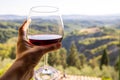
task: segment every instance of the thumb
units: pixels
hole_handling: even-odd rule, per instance
[[[22,40],[26,39],[27,30],[31,21],[31,19],[29,19],[25,21],[19,29],[19,36],[18,34],[19,39],[24,39]]]

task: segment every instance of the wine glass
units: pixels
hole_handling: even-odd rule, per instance
[[[29,27],[27,37],[30,42],[34,45],[39,46],[45,46],[51,44],[57,43],[62,41],[63,36],[64,32],[64,28],[63,23],[61,16],[59,12],[59,8],[51,6],[34,6],[36,7],[32,7],[30,10],[29,16],[27,17],[31,19],[31,23]],[[40,77],[40,80],[42,79],[43,80],[50,80],[54,78],[55,76],[53,75],[57,73],[57,70],[54,69],[47,65],[47,59],[45,55],[44,60],[44,66],[42,67],[39,68],[41,69],[36,70],[35,74],[36,78],[38,78],[37,80],[39,80]]]

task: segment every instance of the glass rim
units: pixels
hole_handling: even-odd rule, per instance
[[[32,6],[34,7],[30,8],[30,12],[33,11],[31,12],[42,13],[52,13],[60,11],[59,10],[59,8],[54,6]]]

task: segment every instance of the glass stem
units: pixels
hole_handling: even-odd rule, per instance
[[[47,66],[47,54],[45,54],[44,57],[44,66]]]

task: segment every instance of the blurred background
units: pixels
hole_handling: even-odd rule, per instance
[[[104,80],[119,80],[119,62],[120,38],[120,4],[119,6],[120,1],[118,0],[0,0],[0,76],[6,71],[13,62],[15,60],[16,46],[18,31],[18,29],[22,23],[26,20],[29,13],[30,8],[34,6],[43,5],[45,5],[56,6],[60,8],[64,24],[65,34],[63,41],[62,40],[63,47],[59,50],[55,52],[51,52],[48,56],[48,64],[61,72],[61,76],[63,74],[78,78],[75,80],[82,80],[81,77],[89,77],[93,80],[92,78],[96,78],[96,80],[98,80],[97,78]],[[43,65],[43,59],[42,59],[38,66],[39,67]],[[87,80],[89,79],[85,79],[83,80]]]

